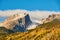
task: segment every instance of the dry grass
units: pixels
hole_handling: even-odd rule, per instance
[[[21,32],[10,34],[9,34],[5,37],[3,37],[7,40],[60,40],[60,20],[52,20],[54,21],[44,24],[40,25],[36,28],[31,30],[29,30],[26,32]],[[1,37],[0,38],[3,40]]]

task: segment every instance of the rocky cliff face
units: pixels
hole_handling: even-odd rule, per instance
[[[53,21],[55,19],[60,19],[60,14],[53,14],[51,15],[50,15],[46,18],[40,21],[43,23],[41,24]]]
[[[2,23],[0,25],[6,28],[15,32],[20,31],[25,31],[29,24],[30,25],[32,23],[28,14],[24,13],[20,14],[17,14],[10,17]]]

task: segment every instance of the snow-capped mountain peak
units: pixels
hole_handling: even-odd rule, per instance
[[[2,26],[8,29],[15,31],[20,31],[20,29],[23,30],[24,28],[24,31],[26,27],[27,29],[28,25],[30,25],[32,23],[30,19],[29,14],[23,13],[19,14],[16,14],[6,19],[4,22],[0,23],[0,26]]]

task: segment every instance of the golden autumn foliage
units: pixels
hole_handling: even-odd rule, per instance
[[[52,21],[44,24],[38,25],[38,27],[35,27],[37,28],[30,30],[25,31],[27,32],[19,32],[10,34],[4,35],[6,34],[0,34],[1,36],[0,35],[0,40],[60,40],[60,20],[55,19],[55,20]]]

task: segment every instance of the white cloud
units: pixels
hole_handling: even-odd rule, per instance
[[[4,17],[9,16],[16,14],[23,13],[27,11],[25,10],[6,10],[4,11],[0,11],[0,16]]]
[[[18,13],[18,14],[22,13],[26,13],[25,12],[29,14],[32,21],[33,20],[39,20],[46,17],[50,14],[59,14],[60,12],[48,11],[41,11],[37,10],[33,11],[25,10],[15,9],[17,10],[6,10],[4,11],[0,10],[0,17],[7,17]]]
[[[10,16],[14,15],[14,14],[27,13],[29,14],[31,19],[34,24],[30,25],[30,27],[26,29],[33,29],[37,27],[35,26],[39,25],[34,23],[43,23],[39,21],[43,18],[45,18],[50,14],[60,14],[60,12],[48,11],[41,11],[37,10],[33,11],[25,10],[15,9],[17,10],[6,10],[4,11],[0,10],[0,17],[4,18]],[[31,28],[31,26],[32,26],[32,27]]]

